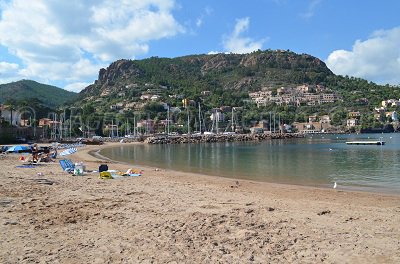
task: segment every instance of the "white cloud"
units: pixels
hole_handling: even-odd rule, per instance
[[[75,92],[79,92],[92,83],[81,82],[77,82],[75,83],[71,83],[65,86],[64,89],[70,91]]]
[[[172,14],[175,4],[175,0],[88,0],[84,1],[78,0],[61,1],[43,0],[28,1],[24,0],[13,0],[2,4],[2,12],[0,16],[0,44],[7,48],[11,54],[19,58],[23,63],[19,68],[19,75],[27,78],[81,82],[96,78],[99,68],[117,59],[126,58],[134,58],[139,55],[146,54],[149,49],[148,41],[169,37],[184,32],[184,28],[176,21]]]
[[[223,42],[224,48],[227,52],[238,53],[249,53],[256,50],[261,49],[265,40],[265,39],[260,40],[256,41],[250,38],[244,37],[240,35],[248,30],[250,22],[250,20],[247,16],[246,18],[237,19],[235,27],[233,31]]]
[[[18,69],[19,67],[19,65],[14,63],[2,62],[0,62],[0,74],[6,74],[14,71]]]
[[[196,25],[197,27],[201,27],[201,26],[203,23],[203,18],[201,17],[196,20]]]
[[[14,77],[17,73],[18,75],[19,65],[15,63],[10,63],[2,61],[0,61],[0,84],[5,83],[11,82],[17,80],[19,79]]]
[[[369,39],[363,41],[357,40],[353,46],[351,51],[343,50],[337,50],[332,52],[328,57],[326,61],[328,67],[336,74],[353,76],[367,79],[368,80],[383,84],[400,84],[400,26],[389,30],[382,30],[374,32]]]
[[[309,4],[306,11],[300,14],[301,17],[305,19],[309,19],[314,16],[315,12],[315,11],[318,6],[322,1],[323,0],[310,0]]]
[[[196,20],[196,25],[197,27],[201,27],[203,24],[204,20],[206,16],[210,16],[213,12],[213,9],[209,7],[206,7],[201,14]]]

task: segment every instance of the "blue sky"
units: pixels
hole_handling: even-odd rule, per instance
[[[243,1],[221,0],[210,1],[182,0],[61,0],[57,1],[47,0],[0,0],[0,84],[23,79],[31,79],[70,90],[77,91],[94,82],[101,67],[107,67],[112,61],[123,58],[128,59],[141,59],[153,56],[168,57],[223,52],[244,53],[259,49],[289,49],[298,53],[307,53],[322,59],[334,73],[359,77],[382,84],[400,85],[400,1],[396,0],[377,1],[373,0],[354,1],[336,0],[253,0]]]

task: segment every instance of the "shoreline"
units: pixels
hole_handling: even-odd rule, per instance
[[[202,182],[206,182],[210,184],[222,185],[240,182],[241,187],[247,189],[247,191],[264,193],[269,192],[273,189],[276,190],[276,189],[293,192],[298,192],[302,194],[310,192],[320,195],[329,200],[331,195],[352,195],[356,198],[376,198],[380,200],[381,197],[391,198],[400,200],[400,194],[364,191],[342,189],[337,189],[304,185],[289,184],[285,183],[268,182],[234,178],[230,178],[212,175],[174,170],[139,164],[135,165],[110,159],[98,153],[101,150],[106,148],[122,146],[128,144],[146,144],[141,142],[129,143],[122,143],[116,142],[114,143],[108,143],[101,145],[92,145],[84,151],[80,152],[79,151],[71,156],[79,158],[84,158],[87,162],[105,163],[113,166],[118,165],[124,167],[134,167],[142,169],[146,171],[162,172],[164,180],[165,179],[171,178],[175,180],[182,178],[182,180],[190,180]],[[93,160],[89,160],[87,155],[95,159]],[[173,173],[173,177],[169,176]],[[294,194],[297,196],[300,194]],[[274,194],[279,194],[274,192]]]
[[[126,177],[110,180],[100,180],[97,173],[88,173],[84,176],[73,176],[62,171],[58,162],[40,165],[33,168],[16,168],[20,163],[17,155],[10,155],[0,161],[0,237],[0,263],[50,263],[54,262],[65,263],[217,263],[319,263],[400,263],[400,196],[389,195],[258,182],[187,173],[109,161],[91,155],[94,151],[111,146],[106,144],[102,146],[87,146],[66,157],[75,162],[83,161],[89,170],[95,170],[101,163],[107,163],[110,169],[124,171],[131,167],[143,170],[143,175],[139,177]]]
[[[284,182],[277,182],[269,181],[255,180],[238,177],[232,177],[221,175],[201,173],[202,172],[194,172],[182,170],[171,169],[163,167],[158,167],[164,170],[177,173],[178,172],[192,175],[198,177],[214,177],[235,180],[254,182],[268,184],[273,184],[286,186],[301,187],[314,188],[324,190],[332,190],[334,189],[327,184],[314,184],[316,185],[298,183]],[[344,186],[342,185],[335,191],[355,192],[377,194],[393,196],[400,196],[400,194],[398,190],[380,188],[366,187],[362,187]],[[92,146],[95,150],[90,151],[89,155],[90,154],[96,158],[102,159],[106,161],[124,164],[129,164],[122,161],[114,160],[100,154],[99,152],[103,149],[129,145],[130,144],[147,144],[143,142],[134,142],[124,143],[114,142],[112,143],[107,143],[103,144],[101,148],[96,149],[96,146]],[[138,165],[154,169],[157,168],[153,166],[145,164],[138,164]]]

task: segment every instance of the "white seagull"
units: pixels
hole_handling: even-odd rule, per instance
[[[335,181],[333,187],[335,190],[337,187],[337,183]]]

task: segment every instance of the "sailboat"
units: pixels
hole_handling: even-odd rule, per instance
[[[229,135],[236,134],[236,124],[234,112],[234,107],[232,107],[231,114],[231,121],[230,125],[228,124],[225,129],[224,135]]]

